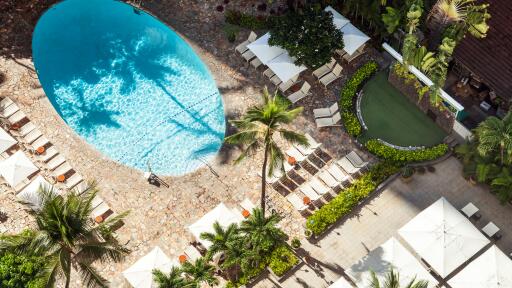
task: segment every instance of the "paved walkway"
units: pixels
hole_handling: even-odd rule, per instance
[[[343,270],[348,268],[372,250],[379,246],[392,236],[399,238],[397,230],[421,211],[443,196],[456,208],[460,209],[469,202],[474,203],[480,210],[482,218],[473,224],[480,229],[491,220],[500,228],[503,237],[495,244],[507,254],[512,253],[512,207],[508,205],[501,205],[495,196],[489,193],[488,189],[478,186],[471,186],[461,175],[461,163],[453,157],[436,165],[436,173],[415,174],[412,182],[405,184],[399,179],[394,180],[386,189],[377,195],[366,205],[355,213],[351,218],[340,224],[322,239],[314,244],[304,241],[302,246],[315,260],[319,269],[305,268],[283,282],[282,286],[287,288],[302,287],[327,287],[329,282],[339,278]]]

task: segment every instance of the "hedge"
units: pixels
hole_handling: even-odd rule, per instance
[[[227,10],[225,13],[225,22],[230,24],[239,26],[247,29],[256,30],[264,30],[268,29],[272,27],[273,19],[274,17],[255,16],[250,14],[245,13],[233,10]]]
[[[388,146],[375,139],[369,139],[365,145],[368,151],[380,158],[398,163],[420,162],[424,161],[433,160],[438,158],[446,154],[448,150],[448,144],[441,144],[428,148],[421,149],[415,150],[399,150]]]
[[[353,185],[345,190],[328,203],[323,206],[307,218],[306,227],[312,231],[317,236],[324,232],[328,227],[352,211],[353,208],[363,199],[367,197],[370,193],[376,189],[378,185],[390,176],[398,172],[400,167],[395,164],[390,162],[381,162],[370,168],[370,171],[354,182]]]
[[[378,67],[377,63],[373,61],[370,61],[359,68],[345,84],[341,91],[340,104],[340,109],[345,128],[351,136],[356,137],[360,135],[362,131],[362,128],[356,115],[353,111],[353,101],[356,94],[361,85],[370,77],[377,71]]]
[[[284,246],[279,246],[271,253],[269,263],[269,267],[273,272],[276,276],[282,276],[299,262],[299,259],[292,253],[288,247]]]

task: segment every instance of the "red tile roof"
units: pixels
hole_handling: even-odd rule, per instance
[[[489,28],[486,39],[477,39],[468,35],[461,42],[456,49],[454,54],[454,58],[483,80],[483,82],[489,86],[495,91],[498,96],[505,98],[512,99],[512,0],[485,0],[485,2],[490,4],[488,10],[492,17],[488,20]]]

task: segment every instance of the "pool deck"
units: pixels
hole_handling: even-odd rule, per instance
[[[163,177],[171,188],[157,188],[148,184],[141,172],[114,162],[94,149],[65,124],[48,100],[37,78],[31,59],[19,58],[14,59],[0,56],[0,72],[6,75],[6,81],[0,85],[0,96],[10,96],[61,152],[76,170],[87,178],[97,180],[101,190],[100,195],[116,212],[131,211],[124,226],[118,232],[121,243],[126,243],[133,251],[124,262],[102,267],[102,275],[112,280],[112,287],[128,287],[120,273],[156,246],[160,246],[169,257],[176,258],[188,244],[191,235],[185,228],[222,201],[229,207],[236,207],[246,196],[258,203],[261,179],[257,176],[262,160],[261,153],[234,167],[232,161],[239,153],[236,148],[223,147],[215,160],[210,163],[218,178],[206,167],[180,177]],[[234,53],[234,47],[247,38],[248,31],[242,31],[235,43],[229,43],[223,31],[223,14],[216,11],[217,1],[148,1],[146,9],[158,16],[184,37],[209,68],[223,96],[226,117],[230,119],[237,118],[250,106],[259,103],[261,90],[266,85],[273,87],[263,75],[247,65],[240,56]],[[308,70],[304,74],[308,82],[313,84],[312,94],[297,104],[306,108],[292,128],[309,133],[334,157],[340,157],[353,149],[368,158],[339,127],[316,129],[312,112],[314,108],[330,106],[338,97],[341,85],[357,66],[365,62],[371,56],[365,55],[350,66],[345,64],[343,78],[325,89],[314,80]],[[15,199],[13,194],[0,193],[0,210],[7,212],[8,220],[3,223],[11,232],[19,232],[25,227],[35,226],[33,219]],[[284,213],[283,228],[291,237],[303,235],[304,220],[280,194],[272,190],[268,193],[272,200]],[[73,287],[81,287],[77,277],[73,277]],[[369,55],[380,60],[378,52],[371,50]]]

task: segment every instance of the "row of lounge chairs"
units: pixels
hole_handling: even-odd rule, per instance
[[[341,74],[343,70],[343,67],[336,62],[335,58],[331,58],[331,61],[313,71],[313,74],[319,81],[321,83],[326,87],[333,82],[341,77]]]
[[[315,121],[318,128],[323,127],[338,125],[337,124],[341,119],[341,115],[339,111],[338,110],[338,105],[335,101],[335,103],[329,107],[325,108],[314,109],[313,112],[315,117]]]
[[[18,141],[20,150],[30,159],[33,159],[40,170],[15,187],[11,187],[17,195],[23,189],[42,172],[43,180],[54,185],[59,194],[61,189],[73,190],[80,194],[86,191],[90,186],[78,172],[76,172],[63,155],[58,150],[54,144],[46,137],[42,133],[20,108],[9,97],[5,97],[0,102],[0,117],[3,128]],[[113,212],[103,199],[98,196],[92,202],[93,210],[90,217],[100,223]],[[3,156],[11,156],[13,151],[7,151],[8,155]],[[45,180],[50,178],[50,181]]]

